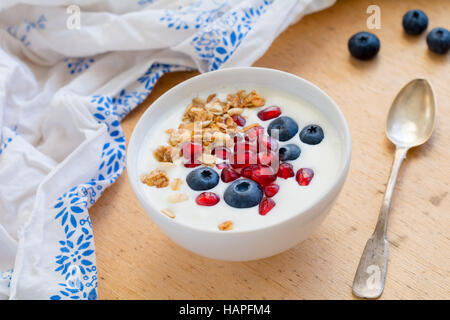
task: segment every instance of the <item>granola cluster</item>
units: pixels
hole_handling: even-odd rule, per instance
[[[153,169],[149,174],[145,174],[141,175],[141,181],[145,184],[149,186],[154,186],[158,188],[163,188],[168,186],[169,184],[169,179],[167,175],[164,171],[157,169]]]
[[[225,101],[222,101],[214,94],[209,95],[206,100],[197,97],[193,99],[184,112],[181,122],[177,129],[171,128],[165,131],[169,134],[168,146],[160,146],[155,152],[155,158],[161,162],[172,162],[180,156],[180,151],[183,144],[190,141],[201,143],[204,151],[202,155],[196,160],[200,161],[203,165],[212,166],[216,163],[216,158],[211,153],[211,147],[221,145],[228,147],[232,147],[233,141],[232,136],[240,132],[245,132],[248,128],[239,128],[231,116],[242,114],[245,108],[251,108],[260,107],[265,104],[265,100],[255,90],[248,93],[243,89],[233,94],[228,94]]]

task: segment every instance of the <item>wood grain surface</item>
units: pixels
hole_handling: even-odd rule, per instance
[[[289,251],[267,259],[242,263],[233,263],[210,260],[189,252],[175,244],[152,222],[133,194],[125,172],[104,194],[90,210],[95,236],[99,281],[99,298],[104,299],[352,299],[351,287],[355,270],[366,241],[370,236],[374,228],[395,149],[385,136],[385,119],[392,100],[404,84],[415,78],[426,78],[433,84],[438,103],[437,129],[428,143],[409,152],[401,170],[392,206],[388,229],[390,252],[386,286],[382,299],[450,299],[450,125],[449,54],[440,57],[427,49],[425,34],[415,37],[406,35],[401,28],[402,15],[409,9],[420,8],[430,17],[428,31],[437,26],[449,28],[450,1],[341,0],[331,8],[304,18],[281,34],[255,66],[274,68],[293,73],[314,83],[327,92],[338,104],[348,120],[353,140],[353,151],[350,172],[343,191],[327,219],[310,238]],[[357,61],[349,56],[346,40],[354,33],[366,29],[366,9],[371,3],[381,7],[381,29],[371,31],[380,37],[381,49],[376,59],[368,62]],[[138,119],[156,98],[177,84],[195,75],[191,73],[169,73],[159,81],[150,96],[123,121],[123,127],[128,140]]]

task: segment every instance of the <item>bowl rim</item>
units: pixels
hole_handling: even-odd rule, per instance
[[[324,97],[328,103],[337,112],[338,118],[336,121],[340,121],[344,128],[342,146],[344,161],[340,168],[339,172],[331,184],[329,184],[324,194],[314,202],[300,211],[283,219],[270,224],[247,230],[233,230],[226,232],[216,229],[211,230],[198,227],[168,218],[179,227],[190,229],[191,231],[216,234],[224,235],[245,234],[268,229],[287,223],[296,218],[321,206],[325,200],[329,198],[334,192],[342,187],[348,174],[350,165],[352,145],[349,126],[341,110],[332,98],[315,84],[296,75],[276,69],[259,67],[234,67],[209,72],[197,75],[180,83],[168,90],[154,101],[145,111],[139,119],[134,128],[127,147],[126,155],[127,175],[134,194],[142,206],[152,219],[159,227],[158,223],[153,219],[153,214],[159,211],[146,199],[145,195],[141,194],[137,179],[133,178],[138,176],[137,172],[137,167],[132,167],[133,159],[138,158],[133,162],[137,164],[140,149],[136,137],[136,132],[142,125],[145,118],[150,117],[154,108],[159,102],[180,89],[188,86],[195,85],[195,82],[208,77],[214,77],[220,74],[238,72],[265,72],[277,74],[288,78],[292,81],[301,82],[303,86],[308,87]],[[314,215],[321,214],[318,210]]]

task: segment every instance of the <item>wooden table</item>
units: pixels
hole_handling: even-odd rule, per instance
[[[437,26],[449,28],[450,1],[365,1],[342,0],[329,9],[306,17],[283,33],[255,65],[288,71],[314,83],[326,91],[338,104],[348,120],[353,140],[352,165],[344,189],[329,216],[313,236],[291,250],[270,258],[253,262],[233,263],[210,260],[189,252],[175,244],[158,229],[141,207],[133,194],[125,172],[90,210],[94,229],[99,275],[99,298],[104,299],[352,299],[351,287],[355,270],[366,241],[374,228],[391,164],[394,148],[384,135],[386,114],[394,97],[403,85],[414,78],[424,77],[432,82],[438,102],[438,119],[435,133],[427,144],[410,152],[402,168],[393,202],[388,231],[390,246],[389,266],[383,299],[450,299],[450,124],[449,55],[439,56],[427,50],[425,35],[414,37],[405,35],[401,26],[402,15],[409,9],[420,8],[426,12],[430,21],[428,30]],[[381,49],[377,58],[369,62],[362,62],[351,58],[347,50],[347,40],[353,33],[366,29],[366,8],[371,4],[380,5],[382,29],[372,31],[381,39]],[[180,82],[197,74],[192,72],[168,74],[160,80],[149,97],[122,122],[125,134],[128,139],[138,119],[156,98]]]

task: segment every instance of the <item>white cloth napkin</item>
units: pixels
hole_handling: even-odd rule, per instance
[[[97,275],[94,241],[88,209],[124,170],[125,140],[119,121],[149,94],[157,80],[165,73],[178,70],[197,69],[204,72],[226,67],[250,65],[265,52],[275,38],[289,25],[297,21],[304,15],[330,6],[335,0],[210,0],[182,1],[160,0],[20,0],[2,0],[0,7],[0,299],[97,299]],[[80,8],[80,29],[68,27],[68,20],[75,21]]]

